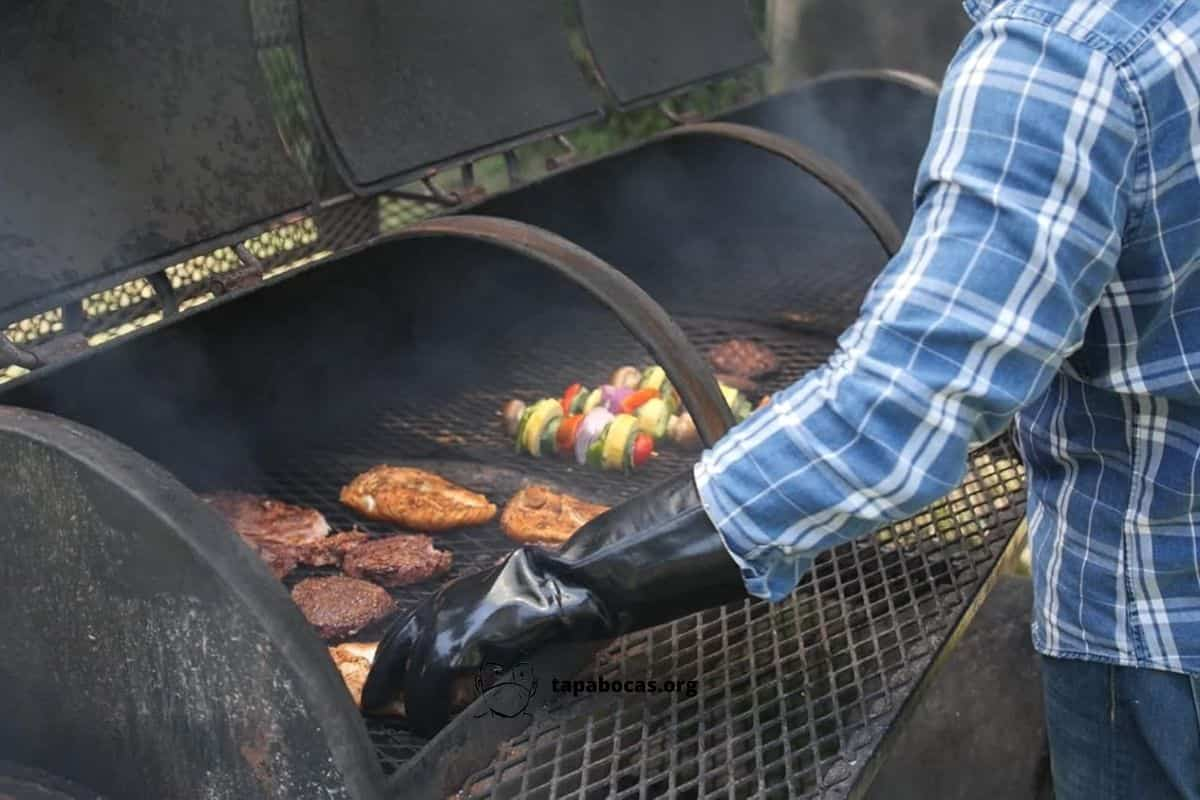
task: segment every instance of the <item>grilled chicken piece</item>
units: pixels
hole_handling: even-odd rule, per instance
[[[368,518],[396,523],[406,528],[425,531],[442,531],[458,527],[483,524],[494,518],[497,509],[486,497],[457,485],[435,474],[420,469],[379,465],[361,474],[341,490],[340,501]]]
[[[395,602],[384,589],[372,583],[344,576],[307,578],[297,583],[291,594],[293,600],[324,639],[339,639],[353,635],[388,616],[396,610]]]
[[[361,699],[362,691],[376,654],[378,642],[365,643],[355,642],[347,642],[329,648],[330,655],[338,669],[356,706],[361,707]],[[452,685],[451,707],[457,710],[467,707],[476,695],[475,679],[470,675],[457,677]],[[397,698],[383,707],[371,710],[371,715],[386,716],[405,716],[405,709],[403,698]]]
[[[731,339],[709,350],[709,359],[717,373],[753,380],[778,370],[778,361],[774,353],[765,346],[750,340],[738,339]]]
[[[425,535],[409,535],[401,534],[366,542],[355,547],[346,555],[342,563],[342,568],[348,575],[369,580],[388,587],[404,586],[424,581],[445,574],[450,568],[453,558],[450,552],[436,549],[431,538]]]
[[[501,517],[501,527],[509,537],[519,542],[557,546],[567,541],[577,529],[608,509],[604,506],[590,503],[543,486],[534,485],[523,489],[513,496],[506,506]]]

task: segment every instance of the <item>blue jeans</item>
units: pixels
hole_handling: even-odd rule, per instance
[[[1152,670],[1128,668],[1090,662],[1041,657],[1046,720],[1056,800],[1200,800],[1200,678]]]

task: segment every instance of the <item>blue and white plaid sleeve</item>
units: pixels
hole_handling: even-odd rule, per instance
[[[903,246],[871,288],[858,321],[839,339],[837,351],[826,364],[787,389],[702,456],[694,475],[705,507],[743,573],[750,594],[776,600],[791,592],[819,552],[913,514],[955,488],[964,476],[969,447],[1001,432],[1020,408],[1044,390],[1065,359],[1081,343],[1087,319],[1114,273],[1124,229],[1132,221],[1137,125],[1134,104],[1117,69],[1106,56],[1042,23],[994,17],[975,27],[950,66],[916,187],[916,214]]]

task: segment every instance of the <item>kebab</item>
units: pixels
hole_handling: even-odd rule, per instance
[[[662,367],[654,365],[641,371],[633,367],[622,367],[614,372],[609,384],[590,390],[579,382],[569,386],[561,398],[546,398],[528,406],[515,399],[505,406],[503,415],[518,452],[526,452],[536,457],[556,453],[597,468],[630,470],[641,466],[652,456],[655,444],[666,437],[683,446],[692,446],[699,441],[692,418],[684,411],[677,392],[668,380]],[[737,389],[721,384],[721,390],[738,420],[744,419],[753,410],[749,400]]]

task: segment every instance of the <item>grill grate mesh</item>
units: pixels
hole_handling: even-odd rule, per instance
[[[509,744],[493,764],[467,782],[464,798],[733,797],[845,797],[885,732],[982,584],[1018,524],[1023,510],[1022,469],[1008,441],[1001,441],[973,455],[971,476],[955,494],[916,519],[871,539],[848,544],[820,560],[804,584],[786,601],[777,605],[746,601],[623,638],[601,653],[587,679],[696,682],[696,694],[613,694],[564,700],[561,707]]]
[[[563,697],[550,714],[539,716],[526,733],[503,747],[493,763],[464,786],[464,798],[696,797],[844,796],[996,563],[1024,514],[1023,469],[1007,437],[976,452],[963,486],[936,506],[869,539],[846,545],[823,557],[797,592],[781,605],[743,602],[623,638],[604,650],[586,677],[611,679],[696,681],[697,693]],[[557,392],[576,379],[596,386],[618,365],[648,363],[647,353],[605,314],[573,314],[579,333],[568,352],[545,344],[545,319],[490,336],[485,360],[472,365],[470,386],[431,399],[449,343],[419,343],[387,371],[397,376],[363,389],[366,404],[330,446],[328,434],[294,434],[289,449],[279,451],[248,488],[322,510],[337,530],[356,524],[378,535],[395,530],[359,519],[337,503],[338,489],[358,472],[380,462],[425,465],[502,503],[523,483],[538,480],[598,502],[615,503],[690,465],[695,454],[664,448],[647,468],[631,476],[582,468],[554,458],[538,460],[514,453],[496,412],[510,396],[530,401]],[[734,336],[764,342],[778,354],[782,370],[762,389],[777,390],[824,362],[833,340],[750,323],[685,317],[679,323],[701,350]],[[436,536],[438,544],[456,555],[450,577],[490,566],[513,546],[494,524]],[[398,720],[365,720],[386,773],[396,771],[425,744]],[[393,590],[401,610],[411,608],[438,588],[430,584]],[[310,574],[333,574],[328,569],[294,572],[289,585]],[[381,635],[378,627],[355,638],[368,641]]]

